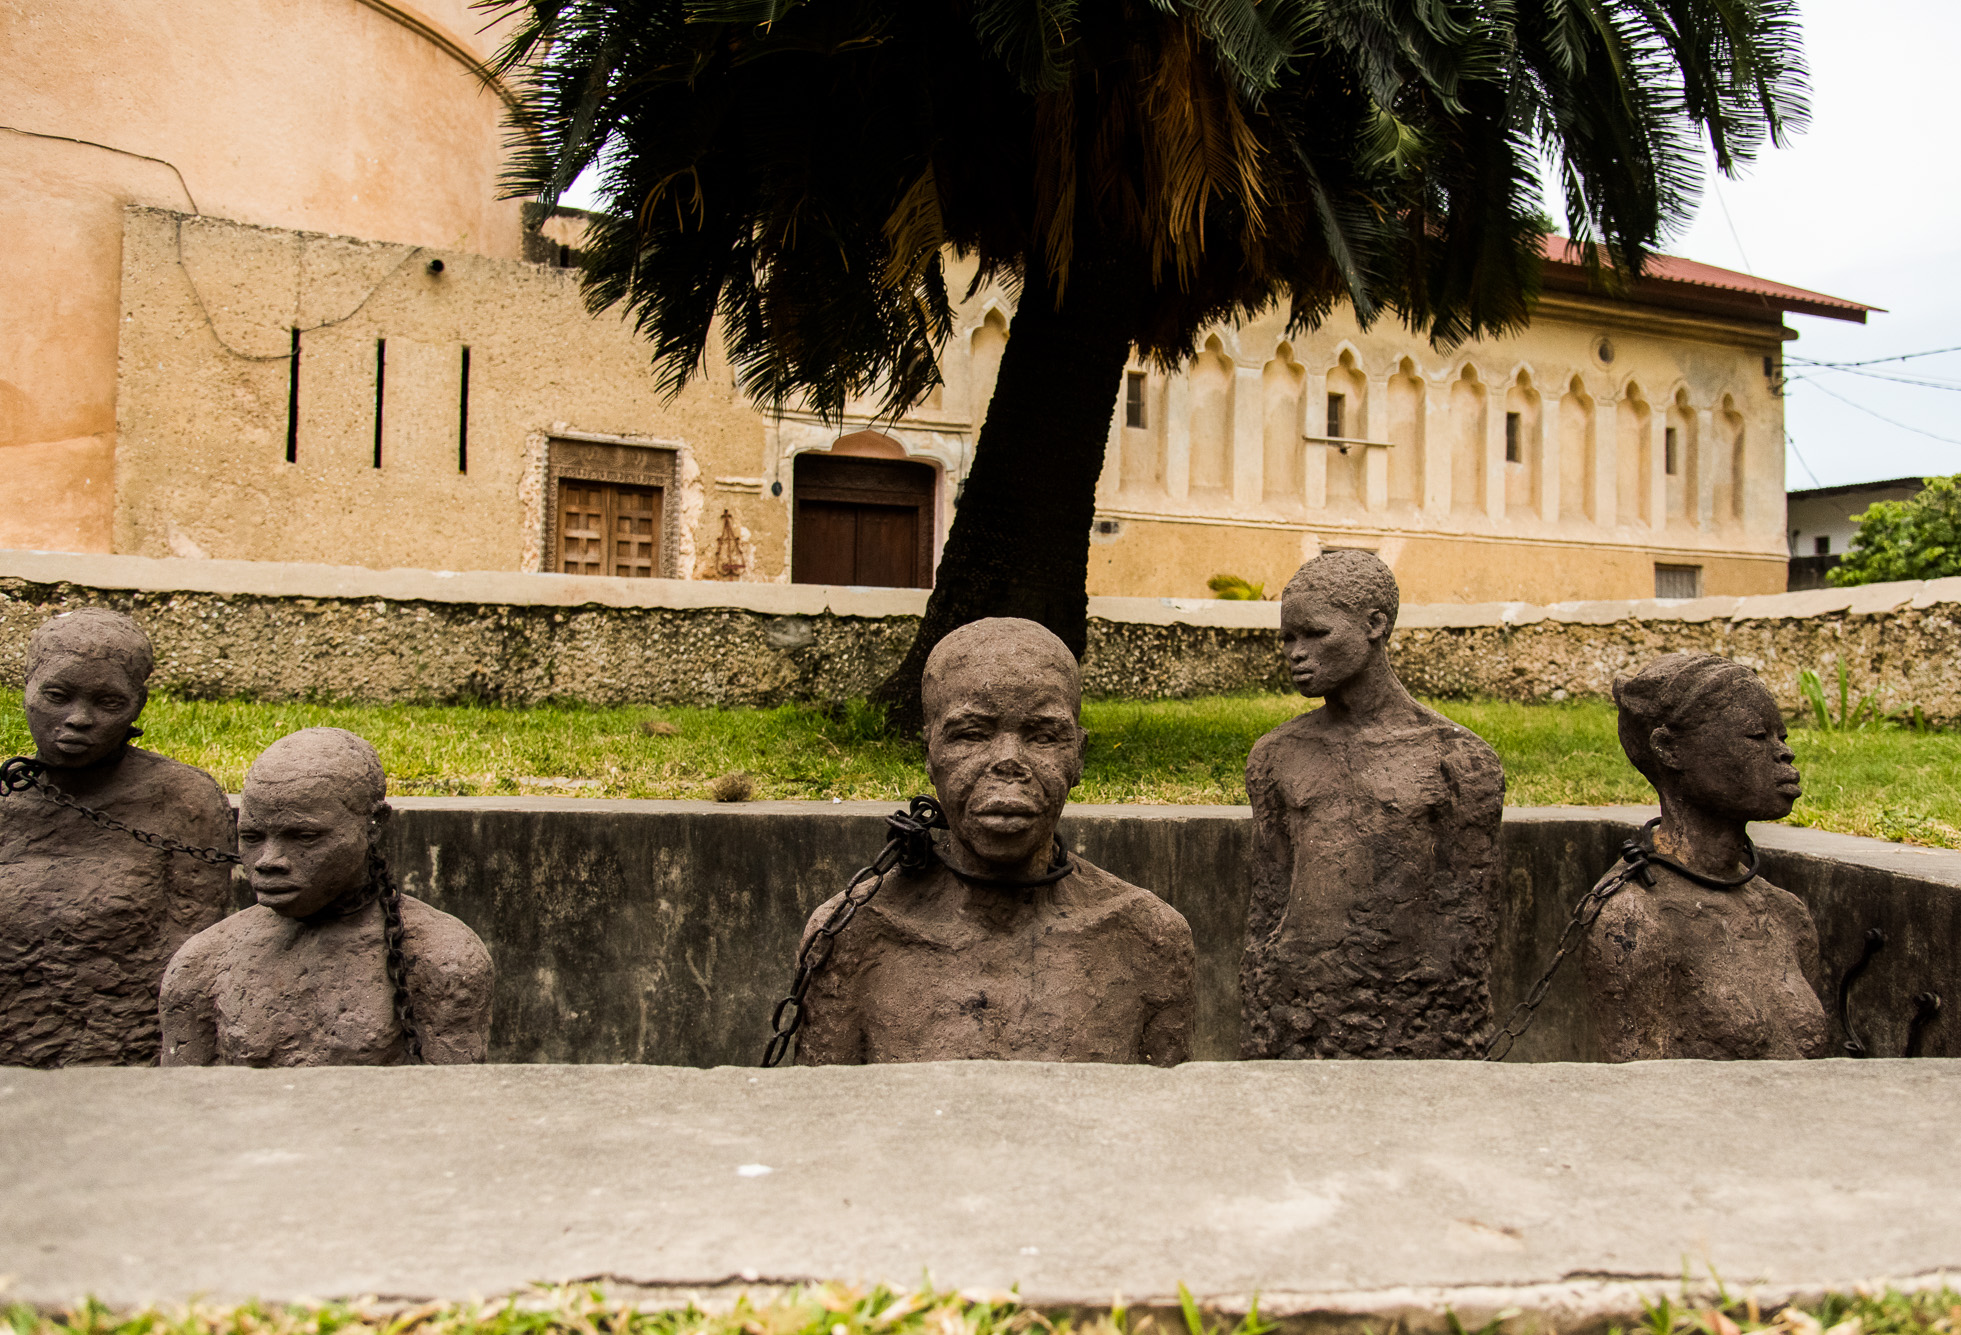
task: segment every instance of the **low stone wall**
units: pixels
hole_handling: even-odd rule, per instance
[[[497,968],[491,1059],[509,1062],[634,1062],[698,1066],[754,1064],[766,1043],[770,1010],[788,984],[802,924],[882,844],[891,804],[643,802],[537,798],[401,798],[391,829],[390,861],[406,889],[467,921],[486,941]],[[1903,1055],[1918,993],[1940,993],[1946,1009],[1920,1036],[1919,1055],[1961,1054],[1961,854],[1778,826],[1757,827],[1767,876],[1807,900],[1818,922],[1827,974],[1837,980],[1862,956],[1868,931],[1879,928],[1887,942],[1858,978],[1851,1024],[1873,1055]],[[1194,1058],[1226,1061],[1239,1055],[1238,967],[1245,933],[1250,816],[1247,808],[1070,805],[1061,832],[1078,854],[1162,896],[1191,922],[1198,956]],[[1505,813],[1499,947],[1494,964],[1494,999],[1503,1014],[1530,988],[1550,958],[1574,906],[1648,811],[1638,808],[1511,808]],[[1583,1060],[1590,1056],[1576,970],[1565,970],[1515,1053],[1518,1061]],[[1835,1016],[1834,1050],[1846,1037]]]
[[[411,702],[770,705],[791,701],[839,702],[868,693],[903,656],[925,604],[926,591],[430,571],[0,552],[0,679],[18,685],[27,633],[51,614],[81,605],[114,605],[142,621],[159,649],[158,686],[184,696]],[[1526,605],[1405,606],[1392,647],[1399,671],[1420,694],[1536,700],[1609,695],[1613,678],[1668,650],[1695,649],[1727,655],[1756,668],[1788,711],[1799,709],[1798,673],[1809,666],[1835,687],[1837,663],[1846,662],[1855,692],[1877,691],[1886,710],[1918,708],[1936,724],[1961,722],[1961,578],[1745,598]],[[1289,685],[1278,652],[1278,604],[1196,600],[1091,598],[1084,685],[1093,696],[1172,697]]]

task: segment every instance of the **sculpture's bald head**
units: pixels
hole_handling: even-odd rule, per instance
[[[1066,794],[1081,778],[1086,735],[1079,725],[1081,681],[1076,659],[1058,637],[1032,620],[995,618],[970,623],[947,635],[931,653],[921,681],[929,771],[950,825],[954,855],[967,869],[992,875],[1034,874],[1046,866]]]
[[[921,680],[922,704],[929,731],[933,719],[949,697],[972,681],[1019,682],[1045,677],[1060,685],[1069,697],[1072,717],[1080,717],[1080,667],[1060,637],[1035,621],[1018,618],[989,618],[963,625],[943,638],[930,654]]]
[[[336,797],[351,812],[365,817],[386,799],[386,775],[374,746],[348,730],[329,727],[312,727],[291,733],[266,747],[247,772],[246,784],[263,786],[321,781],[330,786]]]
[[[136,734],[133,725],[147,702],[147,684],[155,658],[148,635],[129,617],[105,608],[85,608],[56,616],[35,629],[27,645],[25,706],[38,757],[49,764],[65,767],[92,766],[119,756],[126,742]]]
[[[261,753],[247,773],[240,800],[239,832],[241,857],[259,902],[286,917],[307,918],[338,902],[356,899],[367,884],[369,855],[388,815],[385,773],[374,747],[355,734],[336,728],[308,728],[281,738]]]

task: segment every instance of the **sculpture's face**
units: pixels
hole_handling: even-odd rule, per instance
[[[350,809],[349,796],[357,786],[330,776],[264,781],[248,775],[240,797],[238,835],[240,856],[258,902],[288,918],[307,918],[365,885],[373,820]]]
[[[1738,820],[1777,820],[1789,814],[1802,789],[1780,709],[1767,689],[1754,680],[1739,680],[1711,694],[1691,726],[1656,730],[1656,753],[1671,778],[1676,797],[1687,803]]]
[[[1004,869],[1047,856],[1069,790],[1081,779],[1086,736],[1075,718],[1076,699],[1067,679],[1057,671],[996,674],[985,660],[949,672],[936,696],[937,710],[927,720],[928,769],[954,838],[981,863]]]
[[[97,764],[114,756],[127,739],[129,731],[144,707],[147,694],[124,667],[111,659],[63,654],[43,664],[27,684],[24,703],[38,758],[49,765],[74,768]]]
[[[1361,673],[1382,636],[1375,633],[1375,622],[1380,619],[1386,631],[1387,617],[1382,612],[1366,613],[1340,608],[1312,588],[1285,596],[1281,611],[1282,651],[1299,693],[1311,697],[1327,696]]]

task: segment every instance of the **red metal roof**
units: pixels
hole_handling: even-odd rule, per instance
[[[1788,285],[1676,256],[1657,253],[1650,256],[1643,276],[1634,286],[1631,299],[1668,304],[1669,291],[1679,286],[1709,289],[1759,298],[1765,308],[1822,316],[1863,323],[1867,313],[1884,309]],[[1545,258],[1553,265],[1578,270],[1584,265],[1581,248],[1567,238],[1547,235],[1544,247]]]

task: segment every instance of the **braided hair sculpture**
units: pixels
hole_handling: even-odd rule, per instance
[[[385,773],[374,746],[356,734],[339,728],[316,727],[303,729],[279,739],[261,755],[254,769],[278,752],[304,750],[315,772],[329,772],[352,781],[355,790],[348,795],[349,807],[368,816],[367,889],[377,897],[383,916],[384,964],[392,996],[393,1016],[402,1034],[409,1063],[422,1064],[426,1059],[409,983],[401,891],[380,849],[381,824],[388,814]]]

